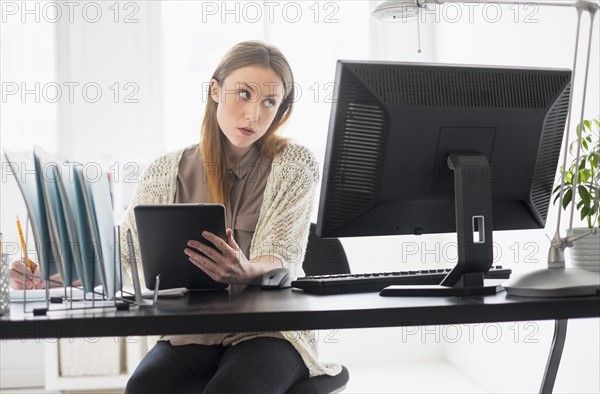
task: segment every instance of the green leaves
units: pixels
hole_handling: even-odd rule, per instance
[[[569,151],[574,158],[566,171],[563,167],[560,171],[565,181],[561,205],[565,209],[573,202],[580,214],[581,220],[585,220],[590,228],[594,226],[600,226],[600,171],[599,167],[600,145],[600,117],[589,120],[585,120],[576,127],[576,140],[569,145]],[[557,203],[561,193],[561,185],[557,185],[552,192],[555,196],[553,203]],[[577,193],[574,202],[573,198],[575,185]],[[579,152],[579,160],[576,159]]]
[[[566,209],[567,207],[570,203],[572,199],[573,190],[574,189],[570,188],[565,192],[562,203],[563,209]]]

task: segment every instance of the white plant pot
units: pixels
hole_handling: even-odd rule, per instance
[[[573,246],[567,249],[567,263],[575,267],[582,268],[597,272],[600,272],[600,231],[597,231],[596,234],[590,234],[583,238],[576,241]],[[575,236],[592,231],[588,228],[585,228],[573,228],[573,235]]]

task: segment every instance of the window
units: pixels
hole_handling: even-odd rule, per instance
[[[56,150],[57,139],[56,128],[58,100],[62,90],[60,85],[56,82],[54,24],[49,22],[49,18],[42,17],[42,10],[47,2],[2,2],[2,20],[0,26],[0,57],[1,65],[0,70],[1,90],[2,88],[0,127],[2,146],[14,149],[31,150],[35,143],[49,150]]]
[[[227,50],[238,42],[248,40],[261,40],[274,44],[286,55],[294,73],[298,93],[294,113],[284,134],[309,147],[321,162],[324,154],[329,114],[333,91],[333,81],[337,59],[344,58],[370,59],[369,33],[370,25],[369,2],[365,1],[209,1],[199,2],[177,1],[162,1],[162,9],[164,97],[165,141],[167,151],[198,142],[206,98],[207,84],[218,63]]]

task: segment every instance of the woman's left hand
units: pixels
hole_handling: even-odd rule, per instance
[[[203,232],[202,236],[207,240],[214,244],[214,248],[196,240],[190,240],[187,245],[205,254],[206,257],[190,248],[186,248],[185,252],[191,262],[202,270],[215,281],[227,284],[247,284],[253,281],[256,276],[253,271],[253,264],[246,258],[234,239],[232,229],[226,229],[226,241],[211,232]]]

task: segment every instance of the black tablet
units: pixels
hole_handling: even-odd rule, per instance
[[[202,231],[209,231],[225,239],[226,231],[225,207],[220,204],[174,204],[170,205],[139,205],[134,208],[146,288],[154,290],[156,277],[160,273],[159,289],[186,287],[191,290],[202,289],[225,289],[227,285],[215,281],[192,263],[184,252],[188,241],[194,239],[213,246],[201,235]]]

